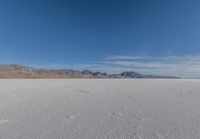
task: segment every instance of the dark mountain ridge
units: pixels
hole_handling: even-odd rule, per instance
[[[110,74],[103,72],[95,72],[88,70],[79,71],[75,70],[65,69],[44,69],[28,67],[22,65],[14,64],[0,64],[0,79],[26,79],[39,78],[54,79],[58,78],[59,79],[78,78],[120,78],[124,79],[122,78],[178,78],[176,77],[167,76],[149,75],[143,75],[135,72],[129,71],[122,72],[121,74]]]

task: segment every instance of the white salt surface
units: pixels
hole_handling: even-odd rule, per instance
[[[109,79],[101,80],[89,79],[91,80],[0,80],[0,139],[200,139],[200,80],[165,79],[144,79],[122,80],[113,80]]]

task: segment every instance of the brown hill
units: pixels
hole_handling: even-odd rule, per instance
[[[73,74],[75,73],[69,70],[53,70],[39,69],[27,67],[15,64],[10,64],[12,65],[0,65],[0,78],[80,78],[80,75],[78,74]]]

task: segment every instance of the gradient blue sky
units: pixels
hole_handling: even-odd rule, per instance
[[[110,72],[120,72],[124,70],[130,70],[148,74],[175,75],[186,77],[200,77],[200,16],[200,1],[186,0],[91,0],[0,0],[0,63],[17,63],[32,66],[54,68],[62,68],[89,69]]]

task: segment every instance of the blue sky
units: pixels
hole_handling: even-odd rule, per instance
[[[113,72],[120,72],[126,70],[131,71],[135,71],[146,74],[151,74],[170,75],[186,77],[200,77],[200,8],[200,1],[186,0],[167,0],[169,1],[156,0],[66,0],[0,0],[0,63],[15,63],[38,67],[51,68],[60,68],[89,69],[100,71]]]

